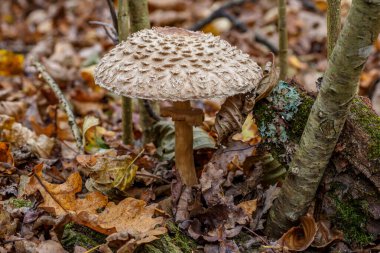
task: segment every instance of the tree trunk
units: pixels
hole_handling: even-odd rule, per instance
[[[123,133],[122,138],[124,144],[132,144],[133,140],[133,135],[132,112],[132,99],[127,97],[122,96],[122,129]],[[118,5],[118,30],[119,42],[124,41],[128,38],[130,30],[129,9],[128,0],[119,0]]]
[[[341,0],[328,0],[327,2],[328,6],[327,13],[327,46],[328,58],[329,58],[334,48],[339,35],[341,24],[341,7],[340,9],[341,4]]]
[[[148,0],[129,0],[129,4],[131,24],[131,33],[137,32],[141,30],[150,28],[149,14],[148,5]],[[152,137],[151,126],[154,124],[155,120],[151,117],[147,111],[143,100],[139,99],[140,124],[143,130],[143,143],[147,143],[152,141]],[[155,113],[159,115],[159,106],[157,102],[150,101],[150,105]]]
[[[372,49],[372,45],[380,30],[380,0],[354,0],[344,27],[340,35],[329,61],[329,68],[325,74],[321,89],[313,106],[310,114],[298,148],[293,158],[286,178],[283,183],[280,195],[274,202],[269,215],[265,232],[272,237],[278,237],[295,223],[306,211],[314,197],[319,184],[338,139],[348,114],[352,102],[357,92],[360,73]]]

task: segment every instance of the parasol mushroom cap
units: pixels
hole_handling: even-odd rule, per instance
[[[261,68],[249,56],[220,38],[200,32],[194,32],[179,28],[166,27],[142,30],[133,34],[125,41],[119,44],[102,58],[95,70],[95,83],[119,95],[130,97],[154,100],[185,101],[187,100],[228,97],[236,94],[250,92],[258,86],[263,76]]]

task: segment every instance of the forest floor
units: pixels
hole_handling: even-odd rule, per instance
[[[279,241],[271,241],[262,234],[265,217],[279,189],[275,183],[285,174],[285,169],[268,153],[259,158],[261,151],[257,146],[267,138],[258,134],[270,126],[256,125],[253,119],[247,120],[243,130],[248,137],[241,142],[237,136],[225,149],[218,149],[211,129],[221,105],[217,100],[197,101],[193,104],[206,112],[204,127],[195,130],[195,159],[200,178],[199,188],[190,189],[182,185],[174,171],[174,127],[170,121],[160,121],[153,126],[154,139],[152,143],[142,145],[142,131],[137,105],[133,115],[135,145],[121,144],[121,107],[120,98],[95,85],[93,71],[100,58],[114,46],[102,25],[90,21],[113,24],[106,1],[81,0],[50,1],[40,0],[4,0],[0,7],[0,252],[91,252],[113,252],[132,252],[136,249],[155,252],[149,244],[158,238],[175,252],[235,252],[252,250],[274,252],[288,249],[317,251],[322,249],[339,250],[357,250],[363,247],[380,250],[376,236],[361,231],[340,231],[321,221],[316,221],[309,215],[301,219],[303,227],[290,230]],[[316,82],[327,68],[326,29],[326,0],[289,0],[287,14],[289,41],[289,64],[288,79],[281,83],[275,91],[287,90],[287,103],[294,104],[301,103],[297,91],[286,83],[296,84],[311,96],[318,92]],[[277,1],[250,1],[226,10],[233,18],[220,17],[205,25],[202,30],[221,37],[251,56],[262,68],[271,58],[271,52],[277,55]],[[210,0],[149,0],[151,26],[175,26],[189,29],[218,9],[224,2]],[[374,110],[380,115],[380,36],[361,75],[359,94],[372,100]],[[83,137],[84,153],[79,152],[67,115],[59,100],[33,65],[34,60],[40,60],[71,104]],[[341,223],[349,220],[364,227],[364,219],[354,211],[354,207],[340,203]],[[342,24],[347,15],[351,1],[342,0]],[[263,163],[275,169],[269,174],[262,171]],[[296,237],[300,232],[305,235],[301,238]],[[169,237],[162,236],[169,231]]]

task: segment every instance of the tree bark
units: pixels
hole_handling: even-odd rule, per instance
[[[122,96],[122,132],[123,130],[122,140],[124,144],[132,144],[133,140],[133,135],[132,112],[132,99],[127,97]],[[128,4],[128,0],[119,0],[118,5],[118,30],[119,42],[127,40],[130,32],[129,8]]]
[[[329,58],[334,48],[339,35],[341,25],[341,21],[340,17],[341,13],[341,0],[328,0],[327,2],[328,6],[327,13],[327,48],[328,58]]]
[[[279,63],[280,70],[280,74],[279,76],[280,80],[285,80],[286,76],[287,76],[288,66],[288,61],[287,57],[288,53],[288,36],[287,32],[286,13],[286,0],[278,0],[278,20],[279,42],[279,57],[280,65]]]
[[[314,197],[326,166],[334,149],[348,114],[352,102],[357,92],[360,73],[370,53],[374,42],[380,30],[380,0],[354,0],[346,21],[329,61],[329,67],[324,76],[322,86],[310,114],[298,148],[291,162],[288,174],[283,183],[280,195],[274,202],[269,215],[266,227],[266,233],[272,237],[278,237],[295,223],[306,211]]]
[[[149,12],[148,7],[148,0],[129,0],[129,4],[131,25],[131,33],[137,32],[141,30],[150,28]],[[143,143],[147,143],[152,141],[152,133],[150,130],[155,121],[149,114],[147,111],[143,100],[139,99],[138,101],[139,105],[140,119],[140,123],[143,130]],[[155,113],[159,116],[159,106],[157,102],[151,101],[150,105]]]

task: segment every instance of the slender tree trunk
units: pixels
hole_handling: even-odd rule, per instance
[[[287,32],[286,15],[286,0],[278,0],[278,20],[279,42],[279,57],[280,65],[279,63],[280,70],[280,74],[279,76],[280,80],[285,80],[286,76],[287,76],[288,66],[288,61],[287,57],[288,51],[288,36]]]
[[[131,33],[134,33],[144,29],[150,28],[149,14],[148,5],[148,0],[129,0],[129,4],[131,25]],[[155,120],[151,117],[147,111],[143,100],[139,99],[140,123],[142,127],[143,131],[143,142],[146,143],[150,142],[152,139],[152,134],[150,129]],[[156,114],[158,114],[159,108],[157,102],[150,102],[151,107]]]
[[[122,126],[123,134],[122,139],[124,144],[132,144],[133,140],[133,136],[132,109],[132,99],[127,97],[122,96]],[[119,42],[123,41],[127,39],[130,32],[129,8],[128,4],[128,0],[119,0],[118,5],[118,30]]]
[[[322,87],[312,108],[298,148],[290,165],[288,174],[283,183],[280,195],[274,202],[269,215],[266,227],[266,233],[272,237],[278,237],[296,222],[300,216],[304,214],[312,201],[327,164],[330,158],[342,129],[352,102],[358,90],[358,82],[361,71],[372,49],[372,45],[380,31],[380,0],[354,0],[343,29],[329,60],[329,67],[324,76]]]
[[[339,35],[340,30],[341,26],[341,0],[328,0],[327,2],[328,6],[327,13],[327,46],[328,58],[329,58],[334,48]]]

